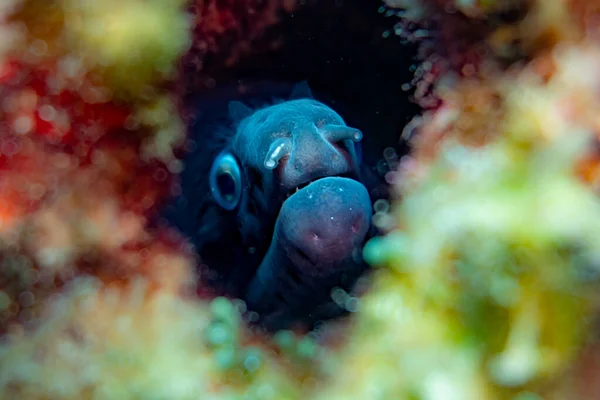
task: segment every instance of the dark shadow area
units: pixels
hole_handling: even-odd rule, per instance
[[[217,88],[237,82],[268,81],[296,82],[306,80],[317,96],[329,104],[345,118],[349,125],[357,127],[365,132],[364,144],[368,150],[367,161],[378,162],[385,147],[394,146],[400,155],[407,152],[406,144],[398,142],[404,125],[420,110],[409,99],[410,93],[401,88],[412,79],[410,67],[414,62],[415,49],[400,43],[399,39],[393,35],[387,38],[382,37],[382,33],[392,28],[396,20],[386,17],[378,11],[379,1],[359,0],[323,0],[307,2],[298,8],[296,12],[283,16],[281,23],[267,31],[265,36],[281,38],[283,44],[276,49],[261,54],[245,57],[232,68],[223,68],[221,63],[207,60],[205,72]]]

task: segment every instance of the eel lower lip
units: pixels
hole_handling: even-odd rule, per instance
[[[367,189],[357,180],[336,176],[329,176],[310,182],[284,202],[276,222],[272,241],[267,252],[248,287],[244,298],[250,310],[259,313],[260,323],[277,330],[292,320],[301,321],[310,319],[313,312],[330,301],[330,293],[334,286],[349,285],[363,272],[364,264],[354,256],[355,251],[362,247],[369,228],[372,205]]]

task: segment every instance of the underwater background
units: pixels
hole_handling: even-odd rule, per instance
[[[0,399],[591,399],[599,397],[598,296],[600,257],[600,202],[598,196],[598,136],[600,132],[600,0],[373,0],[297,1],[283,0],[4,0],[0,5]],[[190,145],[185,133],[196,97],[230,84],[248,85],[262,81],[307,82],[350,123],[365,132],[366,158],[389,187],[390,201],[375,202],[373,223],[385,233],[366,244],[363,256],[374,269],[364,295],[335,294],[352,316],[322,325],[318,336],[285,330],[271,336],[249,329],[241,318],[245,305],[237,300],[198,296],[197,260],[188,242],[166,227],[150,224],[170,197],[177,195],[177,177],[182,172],[181,150]]]

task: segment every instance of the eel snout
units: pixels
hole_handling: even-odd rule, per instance
[[[332,288],[346,286],[359,276],[362,271],[361,250],[371,223],[372,206],[368,192],[362,184],[352,179],[337,177],[328,177],[317,180],[295,193],[284,202],[277,220],[271,245],[250,286],[246,300],[250,309],[259,313],[259,317],[270,321],[273,326],[283,326],[296,319],[301,320],[311,316],[314,311],[328,302]]]

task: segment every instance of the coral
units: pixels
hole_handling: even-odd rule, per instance
[[[425,112],[406,127],[403,137],[409,140],[414,149],[411,162],[425,164],[436,156],[440,141],[448,137],[473,145],[481,144],[497,136],[496,126],[506,120],[522,120],[504,115],[507,107],[520,106],[503,104],[507,102],[523,101],[521,87],[537,80],[547,81],[554,76],[563,55],[571,56],[576,52],[589,54],[569,58],[572,62],[568,69],[583,68],[595,64],[593,50],[598,44],[598,33],[592,22],[598,15],[599,5],[597,1],[585,2],[580,1],[549,2],[541,1],[473,2],[432,1],[417,5],[412,2],[400,2],[391,5],[405,7],[409,10],[423,9],[418,18],[414,19],[402,15],[395,32],[406,39],[419,41],[422,62],[416,69],[413,83],[415,100],[425,108]],[[548,92],[533,89],[539,94],[551,96],[538,104],[544,108],[550,102],[557,102],[551,107],[560,108],[572,98],[579,105],[570,109],[591,110],[593,103],[579,100],[579,89],[585,98],[597,79],[596,74],[589,70],[570,81],[571,76],[554,79]],[[419,36],[414,36],[414,31],[427,31]],[[506,86],[513,86],[512,94],[508,94]],[[580,117],[573,115],[571,121]],[[522,74],[523,68],[529,72]]]
[[[449,85],[451,90],[465,78],[473,78],[493,81],[496,75],[511,67],[542,57],[559,44],[574,43],[597,35],[597,29],[593,22],[598,15],[599,9],[596,1],[563,1],[551,2],[542,0],[472,1],[430,0],[421,2],[404,0],[400,1],[386,1],[387,6],[380,9],[387,15],[400,17],[393,32],[408,42],[418,42],[421,62],[417,67],[412,85],[416,86],[415,100],[424,107],[435,109],[444,103],[443,94],[437,92],[439,86],[443,92]]]
[[[234,308],[225,299],[218,299],[209,307],[192,300],[185,300],[166,290],[150,290],[142,278],[124,287],[106,286],[93,279],[79,279],[71,283],[62,296],[49,302],[39,328],[33,334],[25,335],[20,331],[11,332],[8,339],[11,345],[0,350],[0,360],[4,368],[0,382],[5,398],[44,399],[49,397],[64,399],[98,398],[107,399],[196,399],[200,396],[207,399],[234,399],[239,398],[274,399],[297,398],[297,390],[285,368],[277,368],[275,362],[267,362],[271,354],[254,346],[241,347],[237,333],[239,325]]]
[[[598,9],[598,3],[533,1],[509,22],[494,20],[499,2],[487,2],[492,8],[480,7],[482,3],[462,2],[456,13],[445,17],[450,2],[426,3],[420,14],[420,23],[435,20],[438,24],[423,46],[428,52],[415,80],[433,84],[432,96],[423,105],[431,108],[408,125],[405,135],[411,135],[413,150],[393,176],[400,198],[393,205],[388,218],[393,218],[395,229],[383,238],[370,242],[365,249],[365,258],[383,268],[377,272],[372,290],[363,299],[346,353],[340,356],[340,365],[352,365],[335,379],[323,398],[401,397],[410,398],[569,398],[594,398],[586,388],[594,378],[572,379],[571,370],[581,371],[580,356],[595,347],[588,347],[597,314],[597,273],[595,265],[600,248],[596,223],[600,205],[596,192],[598,119],[594,111],[599,107],[598,38],[588,22]],[[443,46],[448,32],[457,33],[475,19],[474,27],[466,36],[454,37],[452,46]],[[417,85],[416,96],[425,93]],[[392,376],[395,367],[400,376]]]

